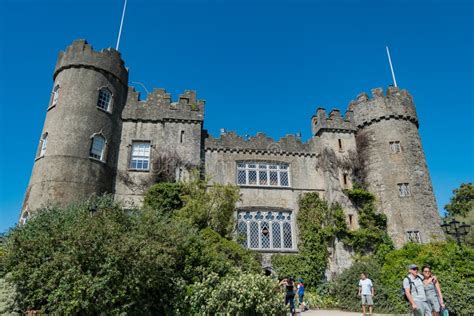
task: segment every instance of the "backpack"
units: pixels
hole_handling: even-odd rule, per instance
[[[403,279],[402,284],[401,291],[401,295],[406,302],[409,302],[408,298],[407,298],[403,284],[403,281],[406,279],[408,279],[409,284],[410,288],[410,294],[412,291],[412,287],[414,284],[414,283],[409,276],[407,276]],[[421,280],[420,276],[418,274],[415,279],[418,278]],[[416,292],[418,292],[418,291],[415,287]]]

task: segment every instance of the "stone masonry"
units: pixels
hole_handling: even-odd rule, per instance
[[[294,220],[298,210],[298,199],[303,192],[316,192],[330,202],[338,202],[344,207],[350,229],[357,229],[357,212],[342,190],[352,187],[354,179],[351,162],[360,161],[370,191],[376,195],[379,210],[388,216],[388,232],[398,247],[410,240],[423,243],[443,238],[439,225],[440,220],[428,170],[418,131],[418,119],[412,98],[407,91],[390,86],[385,94],[381,88],[372,90],[372,98],[363,93],[350,103],[347,111],[343,117],[339,110],[333,110],[328,114],[320,107],[312,118],[312,137],[304,143],[298,135],[288,135],[276,141],[261,133],[248,139],[222,129],[218,139],[208,134],[204,127],[204,101],[197,99],[194,91],[185,91],[175,102],[164,89],[153,90],[143,102],[136,91],[128,85],[128,71],[118,52],[113,49],[95,51],[85,40],[77,40],[59,55],[53,78],[56,91],[49,102],[40,143],[22,208],[20,220],[24,221],[37,209],[52,202],[64,204],[87,198],[93,194],[111,193],[126,205],[140,205],[145,191],[154,180],[154,175],[167,159],[176,161],[176,177],[178,181],[187,178],[191,169],[197,167],[214,182],[239,184],[242,197],[236,208],[241,212],[258,210],[264,213],[287,214],[292,227],[291,247],[265,250],[265,245],[257,249],[264,254],[264,265],[272,266],[268,257],[275,252],[296,253],[298,230]],[[250,183],[239,183],[238,164],[242,163],[249,167],[260,162],[268,164],[269,171],[257,182],[268,184],[275,173],[271,168],[279,168],[288,174],[288,184],[280,177],[281,185],[258,185]],[[336,240],[330,250],[329,278],[351,265],[351,252]],[[149,167],[142,170],[130,169],[133,142],[144,142],[149,145]],[[99,159],[91,157],[92,141],[97,134],[105,141],[103,157]],[[99,91],[105,88],[111,93],[108,110],[98,107]],[[270,231],[273,235],[279,228],[272,226]],[[253,177],[253,171],[247,171],[247,177]],[[261,238],[263,244],[267,235],[254,238]]]

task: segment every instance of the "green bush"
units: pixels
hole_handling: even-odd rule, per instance
[[[179,183],[170,183],[164,182],[162,183],[158,183],[152,186],[146,193],[144,197],[144,207],[150,208],[164,213],[170,213],[175,210],[182,208],[184,203],[181,196],[183,192],[183,186]]]
[[[373,283],[375,291],[374,301],[377,312],[392,312],[392,310],[388,298],[387,289],[382,281],[381,274],[382,265],[372,258],[365,258],[360,261],[354,263],[350,268],[346,270],[334,280],[333,285],[330,291],[338,302],[338,307],[345,310],[360,311],[361,299],[358,295],[358,285],[361,273],[366,273]]]
[[[422,245],[410,243],[400,249],[391,251],[386,255],[383,264],[373,256],[364,258],[355,263],[335,280],[331,293],[335,296],[339,303],[340,308],[359,312],[360,306],[359,298],[356,296],[359,277],[361,272],[367,272],[375,287],[374,307],[378,312],[404,313],[408,312],[408,306],[400,294],[403,278],[408,274],[407,266],[412,263],[420,265],[429,264],[432,268],[434,274],[438,277],[447,307],[452,315],[465,315],[474,312],[474,249],[466,247],[460,248],[455,243],[429,244]]]
[[[189,287],[189,294],[186,298],[185,302],[190,308],[190,314],[197,315],[279,315],[286,315],[286,308],[283,303],[284,294],[280,290],[277,281],[260,274],[250,273],[241,273],[237,271],[221,278],[215,273],[211,273],[201,282],[195,283]]]

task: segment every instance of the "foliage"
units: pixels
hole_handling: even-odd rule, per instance
[[[19,305],[22,310],[40,309],[47,313],[71,314],[78,313],[94,313],[106,311],[110,313],[138,313],[147,314],[164,312],[173,295],[173,287],[162,284],[173,284],[174,269],[179,255],[176,245],[185,244],[187,235],[192,232],[191,228],[176,224],[166,219],[154,220],[152,215],[145,211],[141,213],[124,210],[109,197],[103,197],[65,208],[53,207],[38,211],[35,216],[24,225],[13,229],[7,241],[6,269],[11,272],[11,279],[16,287]]]
[[[361,299],[356,296],[359,277],[361,272],[366,272],[373,281],[375,292],[374,302],[378,311],[393,313],[407,313],[408,306],[400,294],[403,279],[407,274],[407,266],[412,263],[419,265],[429,264],[440,283],[443,296],[450,313],[454,315],[465,315],[474,310],[474,249],[467,247],[459,247],[453,243],[427,244],[423,245],[410,243],[397,250],[393,250],[386,255],[383,263],[371,256],[362,258],[339,276],[335,281],[331,291],[339,303],[340,308],[359,312]]]
[[[195,177],[191,181],[183,183],[183,193],[182,198],[185,206],[176,212],[176,215],[179,219],[192,225],[199,229],[209,227],[221,235],[230,238],[235,226],[234,213],[236,203],[240,197],[238,187],[228,184],[229,185],[214,184],[208,188],[207,181]]]
[[[404,304],[400,303],[400,299],[396,292],[400,287],[401,281],[407,273],[407,264],[414,263],[419,265],[428,264],[432,267],[433,273],[438,277],[446,304],[449,310],[460,315],[466,314],[474,310],[474,249],[467,247],[460,248],[455,243],[433,244],[422,245],[409,243],[401,249],[393,251],[386,256],[386,260],[382,270],[382,277],[386,284],[388,289],[388,302],[398,311],[404,310]]]
[[[7,280],[9,276],[10,275],[6,275],[4,278],[0,278],[0,315],[6,315],[7,313],[12,314],[18,310],[18,306],[16,306],[15,297],[15,289],[13,285]]]
[[[345,192],[356,208],[359,216],[358,220],[360,228],[357,230],[351,231],[347,231],[343,241],[346,245],[350,245],[359,254],[363,254],[374,253],[379,255],[379,259],[383,258],[384,254],[393,249],[393,244],[386,230],[387,224],[387,219],[385,214],[376,212],[375,201],[375,196],[366,190],[358,187],[351,190],[345,190]]]
[[[450,200],[450,202],[444,207],[448,213],[448,216],[466,216],[474,210],[474,187],[473,183],[464,183],[457,189],[453,190],[453,195]]]
[[[187,297],[197,297],[199,287],[210,274],[217,277],[217,288],[206,289],[212,294],[206,304],[210,310],[234,311],[239,314],[263,315],[267,313],[277,313],[281,305],[281,298],[273,289],[274,281],[262,275],[258,256],[227,237],[232,234],[234,205],[239,196],[236,187],[215,185],[208,187],[207,181],[195,180],[189,183],[175,184],[161,183],[151,188],[146,195],[146,207],[142,210],[125,210],[108,195],[65,207],[51,207],[40,210],[24,225],[13,228],[5,243],[5,255],[0,257],[12,283],[0,283],[7,288],[15,287],[18,310],[24,311],[33,309],[52,314],[138,314],[143,315],[166,314],[189,314],[190,310],[200,310],[200,305],[181,306]],[[243,290],[237,287],[240,281],[251,287]],[[256,313],[250,313],[255,307],[259,306]]]
[[[330,292],[338,302],[338,307],[345,310],[360,311],[361,300],[358,294],[358,285],[361,273],[366,273],[373,283],[375,288],[375,294],[374,298],[376,306],[377,312],[391,312],[391,306],[387,298],[387,288],[382,284],[381,273],[382,265],[376,260],[366,257],[361,260],[356,262],[348,269],[336,278]]]
[[[180,209],[184,203],[181,196],[182,192],[182,185],[179,183],[175,183],[161,182],[163,183],[158,183],[149,188],[144,197],[144,207],[153,209],[165,213],[170,213],[175,210]]]
[[[323,279],[327,264],[328,256],[327,250],[328,242],[336,236],[342,236],[346,229],[343,210],[338,204],[330,206],[315,193],[307,193],[301,196],[299,203],[299,211],[297,217],[297,222],[299,230],[300,241],[299,245],[299,254],[295,255],[274,255],[272,258],[272,264],[274,269],[280,277],[291,276],[304,278],[307,288],[315,288]]]
[[[286,308],[283,304],[283,295],[280,291],[276,281],[262,275],[253,273],[231,273],[220,279],[216,273],[210,273],[202,282],[198,282],[190,286],[190,295],[186,297],[185,303],[190,306],[190,313],[196,315],[213,315],[217,314],[226,315],[285,315]]]
[[[321,295],[320,293],[316,292],[305,291],[304,297],[304,301],[307,307],[311,309],[333,309],[338,307],[338,305],[337,301],[333,296],[325,295]]]

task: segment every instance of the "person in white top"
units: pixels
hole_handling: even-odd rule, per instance
[[[366,306],[370,307],[369,308],[369,315],[372,315],[373,305],[374,288],[371,280],[368,278],[366,273],[362,273],[360,277],[361,277],[360,281],[359,282],[359,290],[358,295],[361,296],[363,316],[367,315],[366,314]]]

